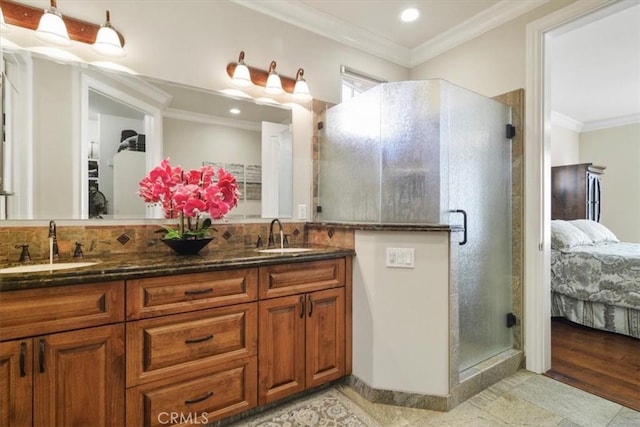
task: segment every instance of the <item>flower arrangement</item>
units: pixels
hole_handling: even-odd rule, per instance
[[[138,193],[148,204],[161,204],[166,218],[179,218],[178,228],[163,226],[165,234],[165,239],[196,239],[206,237],[213,220],[222,219],[233,208],[237,205],[239,193],[236,178],[222,168],[217,168],[217,174],[212,166],[204,166],[199,169],[184,171],[181,166],[171,167],[168,157],[154,168],[140,181]]]

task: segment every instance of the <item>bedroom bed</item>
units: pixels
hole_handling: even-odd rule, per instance
[[[551,228],[551,316],[559,316],[581,325],[640,338],[640,243],[620,242],[613,233],[601,224],[587,220],[553,220]]]

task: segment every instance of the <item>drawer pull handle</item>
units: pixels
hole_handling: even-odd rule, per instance
[[[19,358],[20,372],[20,377],[25,377],[26,375],[25,365],[26,351],[26,343],[21,343],[20,346],[20,354]]]
[[[39,342],[39,372],[44,374],[45,370],[45,341],[46,340],[42,339]]]
[[[305,301],[304,296],[301,296],[300,299],[301,309],[300,314],[300,318],[303,318],[305,313]]]
[[[207,341],[213,339],[214,335],[212,334],[209,335],[204,337],[191,339],[187,339],[185,340],[185,344],[193,344]]]
[[[184,292],[185,296],[204,294],[213,292],[213,288],[205,288],[207,289],[193,290],[188,290]]]
[[[185,404],[192,404],[200,402],[205,400],[211,397],[214,393],[211,391],[208,392],[201,396],[193,399],[185,400]]]
[[[309,302],[309,317],[311,317],[313,312],[313,303],[311,295],[310,294],[308,298]]]

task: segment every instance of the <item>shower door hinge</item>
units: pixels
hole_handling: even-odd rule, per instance
[[[508,139],[512,139],[516,134],[516,128],[515,126],[511,124],[507,124],[506,127],[506,138]]]
[[[516,325],[516,320],[517,320],[516,316],[512,313],[507,313],[506,318],[506,322],[507,328],[510,328]]]

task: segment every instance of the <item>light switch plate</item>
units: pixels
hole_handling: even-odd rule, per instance
[[[298,207],[298,219],[303,220],[307,219],[307,208],[306,204],[299,204]]]
[[[415,268],[415,248],[386,248],[386,266],[394,268]]]

